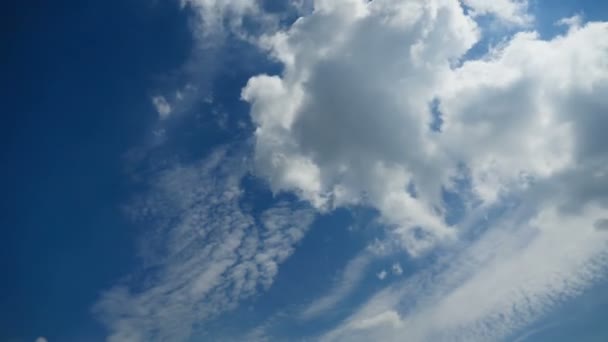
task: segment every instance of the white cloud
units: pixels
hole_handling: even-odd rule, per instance
[[[169,117],[172,111],[172,107],[171,106],[166,99],[162,96],[156,96],[152,97],[152,102],[158,114],[160,119],[163,120]]]
[[[528,7],[529,5],[527,0],[494,0],[490,1],[486,0],[462,0],[463,3],[471,9],[471,15],[475,17],[481,15],[493,15],[500,20],[508,24],[519,25],[525,25],[529,24],[533,21],[533,17],[528,12]]]
[[[342,325],[323,337],[328,341],[363,341],[370,340],[399,341],[405,339],[409,341],[448,341],[501,340],[532,322],[545,313],[581,292],[592,282],[602,278],[608,256],[606,252],[608,237],[594,230],[593,221],[608,214],[608,209],[589,204],[579,215],[560,214],[556,207],[547,208],[530,217],[522,213],[507,216],[475,244],[446,259],[437,265],[375,296]]]
[[[388,274],[386,270],[383,270],[378,273],[377,274],[378,279],[380,280],[384,280],[386,278],[387,274]]]
[[[208,47],[221,42],[228,35],[233,35],[246,41],[253,42],[259,34],[276,31],[281,25],[281,20],[290,15],[306,12],[309,6],[305,4],[309,0],[275,0],[271,2],[244,0],[181,0],[182,6],[190,6],[195,14],[193,32],[199,47]],[[278,6],[280,10],[269,10],[269,4]]]
[[[556,25],[560,25],[565,26],[569,28],[573,28],[576,29],[580,28],[584,20],[583,16],[580,14],[578,14],[571,17],[559,19],[556,23]]]
[[[468,229],[463,223],[450,228],[446,223],[442,189],[455,189],[454,175],[470,179],[472,195],[481,204],[475,211],[487,214],[486,208],[501,207],[506,196],[522,201],[521,212],[515,210],[499,222],[490,222],[490,231],[466,249],[444,270],[440,267],[379,294],[341,326],[326,336],[328,340],[402,340],[406,335],[410,341],[491,340],[507,336],[597,280],[605,260],[606,235],[596,229],[608,216],[608,139],[604,131],[608,124],[608,63],[608,23],[571,24],[567,33],[546,41],[533,32],[520,32],[480,59],[457,63],[480,38],[474,16],[488,13],[519,24],[525,23],[524,2],[502,1],[491,6],[468,0],[467,4],[475,10],[466,16],[459,1],[317,1],[314,13],[297,21],[289,30],[266,36],[260,42],[286,68],[280,76],[260,75],[250,79],[241,96],[251,103],[251,117],[257,128],[255,154],[257,171],[267,178],[275,191],[294,191],[321,210],[363,203],[377,208],[391,232],[414,257]],[[430,130],[430,103],[436,99],[443,122],[440,133]],[[395,306],[395,299],[413,298],[420,293],[426,294],[413,308]]]
[[[393,275],[397,275],[398,276],[403,274],[403,270],[400,264],[398,263],[394,263],[391,268]]]
[[[38,337],[35,342],[48,342],[48,340],[44,337]]]
[[[228,1],[216,0],[181,0],[182,6],[190,5],[196,9],[205,28],[212,29],[222,29],[224,25],[224,21],[228,20],[230,25],[241,25],[243,17],[249,14],[257,14],[260,10],[257,2],[244,0],[232,0]]]
[[[608,237],[596,228],[608,218],[608,195],[606,166],[608,141],[599,127],[608,127],[608,103],[603,95],[608,88],[608,23],[590,23],[584,26],[571,28],[565,36],[545,42],[532,33],[522,33],[482,60],[466,62],[445,80],[439,97],[445,121],[439,144],[458,160],[468,161],[474,190],[486,203],[499,203],[500,193],[511,193],[523,201],[518,210],[510,212],[498,222],[492,222],[489,231],[473,245],[464,249],[459,256],[377,295],[342,325],[325,336],[326,340],[337,341],[381,340],[442,341],[499,340],[526,326],[558,305],[578,294],[603,276],[607,262]]]
[[[225,311],[233,309],[239,301],[255,294],[260,288],[269,288],[277,273],[278,267],[293,251],[295,245],[303,236],[314,216],[313,210],[294,204],[281,203],[261,213],[259,226],[251,214],[241,208],[239,202],[243,192],[239,184],[248,166],[239,155],[228,158],[226,151],[220,150],[196,166],[178,166],[165,171],[152,183],[153,189],[136,203],[132,210],[135,217],[149,225],[143,238],[143,283],[134,287],[129,281],[106,291],[94,309],[110,330],[109,341],[185,340],[191,335],[194,324],[199,325]]]
[[[569,26],[568,32],[547,42],[533,32],[520,32],[479,60],[462,61],[463,56],[480,39],[476,16],[490,14],[509,24],[525,25],[531,22],[525,1],[463,1],[471,10],[466,15],[461,2],[454,0],[369,1],[359,0],[316,0],[314,10],[283,31],[270,19],[265,35],[252,37],[242,30],[243,17],[259,15],[262,10],[250,1],[191,1],[201,17],[198,36],[203,41],[212,26],[228,23],[235,33],[267,50],[285,67],[281,75],[259,75],[250,79],[241,96],[251,104],[251,118],[255,125],[255,162],[257,172],[268,180],[274,191],[293,191],[321,211],[349,205],[370,205],[378,210],[390,233],[414,257],[470,229],[471,215],[455,226],[447,226],[442,190],[455,188],[454,176],[470,179],[472,196],[481,203],[476,212],[503,205],[504,196],[522,201],[518,209],[509,211],[470,246],[452,245],[458,249],[435,266],[381,292],[338,327],[324,336],[325,340],[406,340],[419,341],[502,339],[583,290],[601,276],[606,260],[608,205],[608,134],[608,98],[608,23],[585,23],[579,18],[561,21]],[[304,233],[305,225],[288,228],[288,222],[308,222],[311,212],[282,205],[264,212],[258,228],[251,215],[238,207],[240,190],[234,164],[221,166],[216,157],[202,164],[203,173],[186,167],[172,170],[159,179],[157,192],[140,207],[167,222],[149,237],[149,266],[159,269],[142,291],[119,286],[108,292],[97,307],[117,340],[181,339],[190,334],[191,325],[232,307],[255,292],[258,285],[269,287],[278,267]],[[364,253],[350,262],[332,289],[305,309],[302,318],[318,317],[343,301],[358,284],[372,257]],[[430,130],[430,103],[437,102],[443,122],[440,133]],[[220,174],[220,181],[208,179],[209,170]],[[390,270],[395,274],[403,272],[399,264]],[[154,241],[169,243],[160,250]]]
[[[444,114],[445,132],[441,137],[442,143],[462,160],[466,160],[471,171],[475,190],[485,201],[492,201],[502,192],[515,190],[554,176],[576,167],[588,176],[601,173],[596,167],[596,158],[603,159],[598,147],[607,141],[592,127],[606,125],[606,118],[599,113],[608,105],[601,95],[608,85],[608,69],[605,62],[608,23],[591,23],[581,28],[573,28],[564,36],[543,42],[535,33],[518,33],[508,44],[483,60],[467,62],[446,80],[441,96],[441,109]]]
[[[243,98],[252,104],[251,116],[257,127],[255,157],[259,173],[267,178],[275,191],[288,190],[295,191],[321,209],[354,204],[368,204],[380,210],[384,220],[412,255],[416,255],[453,236],[455,231],[445,224],[441,190],[452,187],[452,177],[462,172],[461,166],[465,165],[472,178],[474,194],[487,204],[497,201],[501,194],[521,190],[533,182],[550,177],[574,164],[577,140],[586,136],[573,131],[572,116],[564,111],[570,103],[600,93],[605,70],[602,60],[606,28],[601,24],[591,24],[581,28],[573,27],[566,36],[548,42],[540,40],[534,33],[521,33],[483,59],[467,62],[456,70],[451,67],[478,39],[477,27],[457,1],[373,1],[344,0],[318,3],[316,11],[296,22],[289,30],[266,37],[262,41],[286,68],[281,76],[261,75],[250,79],[243,91]],[[429,104],[437,98],[444,122],[441,133],[433,132],[428,128],[431,118]],[[415,197],[407,189],[411,184],[417,189]],[[595,84],[592,94],[583,93]]]
[[[274,191],[287,190],[295,191],[321,209],[329,209],[340,205],[369,204],[379,209],[386,223],[395,227],[395,233],[412,254],[420,253],[453,233],[442,220],[441,184],[448,181],[451,171],[442,151],[437,148],[433,132],[428,129],[430,117],[429,104],[436,95],[437,87],[450,71],[451,61],[460,57],[477,41],[478,33],[474,21],[465,15],[457,1],[375,1],[341,0],[317,2],[314,14],[300,19],[287,31],[267,36],[260,41],[286,66],[282,76],[261,75],[250,79],[243,91],[243,98],[252,104],[251,117],[258,128],[256,132],[256,160],[259,173],[268,178]],[[406,189],[413,182],[419,191],[415,199]],[[424,234],[416,234],[421,228]]]
[[[299,13],[308,11],[307,0],[283,0],[263,1],[241,0],[180,0],[182,8],[188,7],[189,21],[193,42],[191,54],[179,70],[175,70],[164,76],[174,84],[181,84],[163,92],[169,96],[157,96],[153,100],[162,119],[170,115],[179,115],[193,112],[193,109],[202,103],[211,104],[213,100],[214,82],[226,72],[249,72],[249,65],[256,65],[259,61],[257,53],[251,53],[257,43],[258,37],[264,33],[275,32],[292,17]],[[234,63],[234,46],[239,50],[236,67],[226,63]],[[226,122],[222,116],[217,119],[219,126],[225,126]]]

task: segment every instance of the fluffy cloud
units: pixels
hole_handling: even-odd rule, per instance
[[[235,307],[239,301],[269,287],[277,273],[278,267],[293,251],[295,245],[303,236],[315,215],[310,209],[293,204],[279,203],[261,213],[257,225],[254,215],[241,208],[240,202],[243,191],[239,184],[248,167],[239,156],[230,157],[221,149],[198,165],[189,167],[179,166],[163,172],[153,183],[153,189],[133,206],[133,214],[143,223],[149,224],[142,245],[144,265],[144,281],[119,285],[104,293],[95,310],[110,330],[109,341],[187,340],[194,326]]]
[[[572,26],[566,36],[543,42],[534,32],[519,33],[505,45],[492,51],[481,60],[467,61],[460,67],[452,67],[479,38],[477,25],[457,1],[374,1],[343,0],[330,2],[318,1],[312,15],[301,18],[290,29],[262,38],[261,43],[285,66],[282,76],[259,75],[251,79],[243,90],[243,98],[252,104],[251,116],[256,126],[256,162],[260,173],[269,179],[273,189],[295,191],[321,209],[364,203],[379,209],[386,222],[413,256],[455,233],[445,222],[445,206],[441,198],[442,190],[454,188],[454,177],[471,177],[474,195],[488,205],[500,200],[500,195],[524,189],[532,183],[551,178],[579,163],[589,149],[600,150],[603,135],[588,131],[602,127],[604,118],[599,114],[606,106],[600,95],[605,89],[605,24],[593,23],[584,27]],[[432,103],[437,103],[443,122],[440,133],[430,129]],[[583,110],[585,114],[572,115]]]
[[[442,264],[380,294],[325,338],[329,340],[415,340],[491,340],[506,337],[597,280],[606,259],[605,223],[608,216],[608,138],[604,131],[608,125],[608,22],[584,23],[567,19],[568,32],[546,41],[533,32],[519,32],[478,60],[462,61],[464,55],[480,38],[475,16],[490,13],[517,24],[525,24],[524,2],[502,1],[490,6],[468,0],[469,12],[456,0],[414,1],[340,1],[316,1],[315,12],[296,21],[289,29],[265,37],[259,41],[285,68],[281,75],[260,75],[250,79],[241,96],[251,104],[251,117],[256,126],[255,160],[258,172],[267,178],[275,191],[294,191],[321,210],[363,203],[378,208],[384,222],[412,256],[417,255],[462,232],[470,231],[474,225],[490,225],[487,231]],[[447,206],[442,197],[442,191],[457,191],[458,176],[469,181],[475,213],[452,227],[446,223]],[[484,222],[478,220],[494,208],[504,207],[507,199],[519,205],[498,221]],[[442,125],[438,131],[430,128],[433,115],[441,116]],[[415,305],[403,304],[420,293],[426,293]]]
[[[380,210],[387,224],[392,226],[410,252],[416,254],[453,233],[442,220],[441,189],[455,169],[448,163],[447,156],[437,145],[436,133],[429,129],[431,115],[429,105],[437,95],[438,86],[451,71],[450,65],[468,50],[479,38],[476,23],[465,14],[458,1],[373,1],[341,0],[316,2],[314,14],[297,20],[289,30],[265,37],[260,41],[286,67],[282,76],[261,75],[250,79],[243,91],[243,98],[252,104],[251,116],[257,126],[255,155],[259,172],[268,178],[274,190],[293,190],[321,209],[361,203],[370,204]],[[412,185],[417,189],[415,195],[406,190]]]

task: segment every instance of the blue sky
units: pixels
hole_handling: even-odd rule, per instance
[[[607,314],[608,216],[608,142],[603,131],[608,127],[608,64],[608,5],[597,1],[436,0],[430,1],[275,1],[129,0],[125,1],[12,3],[5,5],[3,29],[3,178],[1,266],[4,274],[0,307],[0,341],[373,341],[605,341],[608,337],[602,318]]]

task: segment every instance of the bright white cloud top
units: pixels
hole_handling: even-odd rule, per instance
[[[398,281],[375,295],[340,324],[316,339],[328,341],[498,341],[514,334],[603,277],[607,260],[608,176],[608,22],[565,21],[565,33],[545,40],[531,28],[534,20],[523,1],[391,0],[316,0],[310,13],[300,2],[301,17],[284,29],[249,1],[192,1],[207,26],[229,15],[231,26],[245,39],[253,42],[284,68],[279,75],[257,74],[244,85],[241,97],[251,105],[250,117],[254,125],[253,172],[267,181],[274,192],[293,192],[321,213],[341,207],[368,206],[377,210],[390,239],[414,259],[432,253],[445,254],[436,264],[411,276],[397,263],[388,268]],[[169,241],[160,272],[149,289],[134,296],[125,289],[112,290],[99,305],[114,332],[115,340],[147,340],[151,337],[187,338],[193,325],[253,294],[258,283],[270,286],[281,262],[287,258],[313,218],[312,210],[282,206],[265,211],[260,227],[234,204],[241,191],[238,182],[244,174],[234,174],[217,163],[224,156],[217,153],[196,170],[176,169],[158,179],[158,196],[176,209],[176,214],[161,213],[168,224],[154,233]],[[299,319],[309,320],[339,304],[363,277],[374,256],[366,250],[347,265],[334,287],[298,314]],[[467,54],[483,37],[478,18],[488,15],[518,31],[478,59],[467,59]],[[443,197],[445,191],[460,193],[468,208],[464,218],[455,224],[446,218],[450,209]],[[259,14],[267,27],[260,35],[243,34],[242,17]],[[128,313],[113,311],[119,301],[130,303]],[[211,168],[220,174],[219,182],[205,176]],[[503,215],[486,218],[494,208],[504,208]],[[148,203],[139,208],[148,212],[162,209]],[[161,303],[155,298],[160,293],[171,293]],[[439,128],[431,125],[438,114],[442,118]],[[204,246],[201,236],[208,236],[214,243]],[[463,178],[471,187],[465,191],[460,188]],[[382,280],[389,274],[383,269],[377,276]],[[462,237],[476,230],[474,239]]]
[[[293,190],[321,209],[363,203],[376,207],[406,249],[413,255],[437,247],[438,243],[455,236],[463,227],[446,225],[440,189],[453,187],[453,179],[464,169],[472,184],[472,191],[483,207],[498,205],[504,196],[520,197],[529,207],[529,211],[508,224],[514,225],[498,237],[496,227],[471,248],[487,254],[485,243],[494,246],[497,256],[485,256],[472,272],[472,277],[452,290],[439,288],[431,305],[403,315],[391,306],[370,314],[366,308],[329,339],[391,340],[408,336],[407,340],[472,340],[501,338],[565,296],[573,294],[597,277],[596,267],[603,262],[607,236],[594,230],[593,225],[608,215],[605,191],[592,188],[608,183],[605,129],[608,125],[608,63],[608,23],[590,23],[572,27],[563,35],[546,42],[533,32],[520,32],[479,60],[461,61],[465,53],[480,39],[478,26],[457,1],[367,1],[320,1],[315,12],[295,23],[290,29],[262,38],[262,42],[285,67],[284,75],[252,77],[242,95],[252,103],[252,117],[258,128],[256,132],[256,159],[262,172],[277,190]],[[495,12],[502,18],[515,16],[514,3],[489,8],[478,2],[468,2],[478,12]],[[443,122],[440,133],[429,130],[430,103],[438,100]],[[407,190],[412,183],[416,190],[416,196]]]

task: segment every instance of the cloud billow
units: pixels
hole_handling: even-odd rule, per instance
[[[371,312],[364,307],[326,338],[330,340],[352,340],[365,335],[361,340],[392,340],[410,331],[411,340],[502,338],[601,277],[597,272],[605,260],[606,238],[594,228],[608,213],[606,134],[608,106],[605,95],[608,85],[608,23],[571,20],[566,33],[547,40],[528,30],[517,33],[479,59],[463,60],[467,51],[482,38],[475,17],[484,13],[524,26],[533,20],[523,9],[524,2],[474,9],[479,2],[466,2],[474,10],[465,12],[459,1],[317,1],[315,11],[295,22],[290,28],[261,37],[260,45],[285,66],[281,75],[259,75],[250,79],[241,96],[251,104],[251,117],[257,128],[255,135],[255,159],[258,173],[267,178],[275,191],[294,191],[321,210],[362,204],[377,208],[385,225],[411,256],[418,256],[455,240],[466,228],[467,217],[455,225],[446,224],[447,207],[441,191],[455,189],[455,178],[464,177],[470,181],[471,202],[467,205],[478,213],[503,205],[505,198],[516,198],[522,209],[508,211],[508,216],[493,223],[488,233],[477,237],[470,249],[484,251],[483,262],[470,271],[474,277],[449,286],[440,283],[430,294],[434,309],[421,308],[405,315],[392,303],[386,303],[385,311],[378,311],[378,302],[370,299]],[[487,301],[472,305],[467,315],[456,315],[459,305],[468,306],[468,297],[485,290],[492,284],[502,284],[494,294],[487,293]],[[443,122],[440,132],[430,129],[432,103],[436,103]],[[487,255],[491,245],[501,257]],[[523,311],[512,311],[512,305],[521,305]],[[448,266],[447,276],[460,265]]]

